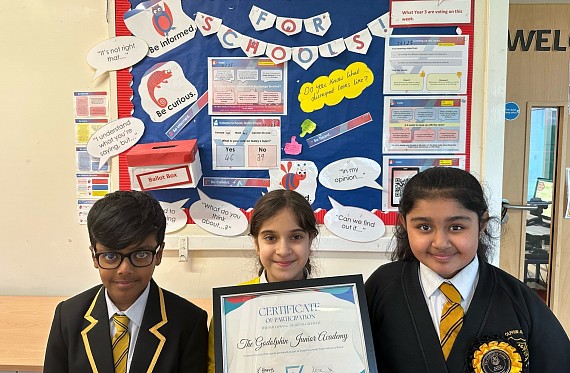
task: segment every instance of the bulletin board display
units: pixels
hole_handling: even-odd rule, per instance
[[[372,211],[387,224],[395,224],[395,192],[390,185],[393,159],[415,158],[399,168],[440,165],[469,167],[471,87],[473,38],[473,13],[467,23],[393,27],[388,13],[392,2],[387,0],[337,1],[275,0],[154,0],[150,2],[116,0],[116,35],[146,35],[150,53],[131,68],[117,71],[119,117],[133,116],[142,120],[146,128],[138,144],[195,140],[201,169],[197,186],[190,188],[158,188],[150,191],[158,200],[172,202],[186,200],[184,207],[188,208],[203,196],[227,202],[245,211],[252,207],[261,195],[271,189],[284,188],[297,190],[311,202],[314,210],[323,213],[330,209],[333,202]],[[132,181],[126,156],[122,153],[119,158],[120,189],[132,189]],[[219,30],[207,36],[199,27]],[[413,79],[404,79],[399,73],[409,74]],[[279,64],[280,58],[290,60]]]

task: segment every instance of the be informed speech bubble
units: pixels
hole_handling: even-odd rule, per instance
[[[327,188],[335,190],[352,190],[367,186],[376,189],[383,190],[382,186],[375,181],[380,176],[381,170],[381,166],[375,161],[371,159],[359,157],[352,157],[338,160],[329,164],[320,171],[319,178],[319,182]]]
[[[211,199],[200,190],[197,189],[200,199],[191,205],[190,210],[190,215],[196,224],[207,231],[220,236],[234,236],[242,234],[248,227],[247,219],[240,209],[231,204],[224,201]]]
[[[166,233],[170,233],[178,230],[184,227],[187,223],[188,218],[182,207],[189,199],[178,201],[172,203],[161,201],[159,202],[164,211],[166,218]]]
[[[95,75],[92,80],[94,80],[106,72],[125,68],[133,65],[143,59],[148,52],[148,45],[144,40],[133,36],[119,36],[102,41],[90,49],[86,58],[89,65],[96,69]]]
[[[92,135],[87,144],[87,150],[90,155],[99,159],[99,165],[100,169],[106,163],[109,158],[118,154],[126,150],[135,145],[138,140],[142,137],[145,128],[142,120],[132,117],[127,117],[116,120],[105,125]]]
[[[324,219],[325,226],[334,234],[344,239],[356,242],[369,242],[374,241],[382,237],[385,232],[385,225],[379,217],[366,210],[359,208],[341,205],[333,199],[329,197],[331,203],[333,208],[326,213]]]

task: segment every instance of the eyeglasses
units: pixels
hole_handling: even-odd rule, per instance
[[[160,244],[154,251],[150,250],[138,250],[127,254],[123,254],[118,252],[109,252],[95,253],[95,257],[99,266],[104,269],[115,269],[119,267],[125,258],[128,258],[131,264],[135,267],[141,268],[142,267],[146,267],[152,264],[155,256],[161,246]]]

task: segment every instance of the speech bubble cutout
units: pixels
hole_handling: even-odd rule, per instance
[[[306,82],[301,86],[298,97],[302,111],[309,113],[321,109],[324,105],[331,106],[337,105],[345,98],[352,99],[358,97],[363,91],[366,88],[372,84],[374,80],[374,75],[365,63],[361,62],[354,62],[348,66],[345,70],[339,69],[335,70],[328,76],[320,76],[312,82]]]
[[[89,65],[96,69],[95,76],[91,79],[94,80],[106,72],[109,71],[122,69],[133,65],[143,59],[148,54],[148,45],[144,40],[133,36],[120,36],[105,40],[92,47],[87,54],[86,58]]]
[[[106,163],[109,158],[118,154],[132,147],[143,135],[145,128],[144,123],[140,119],[133,117],[129,117],[116,120],[105,125],[95,132],[90,138],[87,145],[87,150],[90,155],[99,159],[99,170]]]
[[[371,159],[360,157],[352,157],[338,160],[329,164],[322,169],[319,175],[319,182],[327,188],[335,190],[352,190],[367,186],[376,189],[383,190],[382,186],[375,181],[380,176],[381,170],[381,166],[375,161]]]
[[[385,225],[379,217],[366,210],[359,208],[341,205],[333,199],[329,197],[331,203],[333,208],[326,213],[324,219],[325,226],[334,234],[344,239],[356,242],[369,242],[374,241],[382,237],[385,232]]]
[[[214,70],[214,80],[217,81],[227,81],[231,83],[235,78],[235,71],[230,69],[217,69],[219,70]]]
[[[164,211],[166,218],[166,233],[170,233],[178,230],[184,227],[187,223],[187,216],[182,207],[189,199],[185,199],[171,203],[163,201],[159,201],[160,204]]]
[[[237,80],[242,81],[240,82],[250,81],[254,81],[258,80],[259,71],[257,70],[241,69],[237,70]]]
[[[190,214],[195,223],[202,228],[211,233],[222,236],[236,236],[241,234],[247,229],[248,225],[247,218],[240,209],[231,204],[224,201],[211,199],[199,189],[197,189],[200,199],[191,205],[190,210]]]
[[[274,81],[278,82],[283,80],[283,76],[282,71],[278,70],[261,70],[261,80],[264,82],[269,82]]]

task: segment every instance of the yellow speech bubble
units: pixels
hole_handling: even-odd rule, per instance
[[[298,98],[302,111],[309,113],[321,109],[324,105],[331,106],[337,105],[345,98],[351,99],[359,96],[363,90],[372,84],[374,80],[374,76],[372,72],[364,62],[354,62],[348,66],[345,70],[339,69],[335,70],[328,76],[320,76],[313,81],[305,83],[301,86]]]

